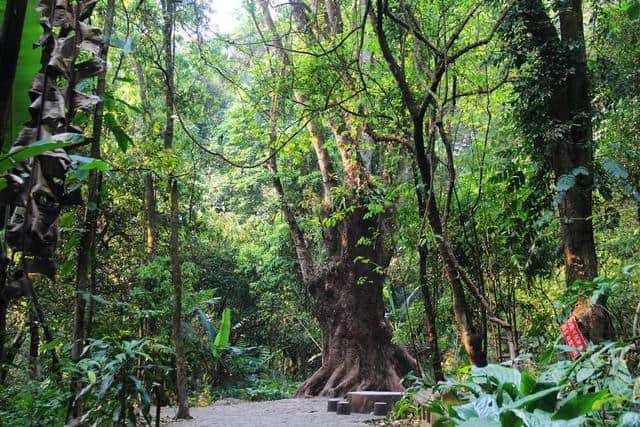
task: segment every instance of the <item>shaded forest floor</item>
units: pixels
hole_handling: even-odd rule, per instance
[[[372,425],[369,421],[383,419],[367,414],[338,415],[327,411],[327,398],[312,398],[310,399],[286,399],[273,401],[253,402],[222,400],[211,406],[191,408],[192,420],[171,422],[170,426],[178,426],[241,427],[301,426],[308,427],[363,427]],[[175,412],[173,408],[163,408],[162,417],[172,417]]]

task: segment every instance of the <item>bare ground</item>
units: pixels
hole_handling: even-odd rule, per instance
[[[224,400],[207,407],[191,408],[190,412],[193,420],[172,421],[169,426],[182,427],[263,427],[280,426],[303,427],[373,427],[366,421],[379,420],[383,418],[367,414],[337,415],[333,412],[327,412],[327,398],[312,398],[308,399],[289,399],[259,402],[230,401]],[[173,417],[176,411],[172,408],[162,408],[162,417]]]

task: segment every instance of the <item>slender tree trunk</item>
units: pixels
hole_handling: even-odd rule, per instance
[[[94,253],[98,216],[98,208],[100,196],[100,181],[99,171],[91,170],[89,174],[87,207],[85,211],[84,224],[84,232],[78,250],[76,285],[72,348],[72,358],[76,363],[81,359],[86,337],[85,294],[90,286],[90,267],[95,261],[90,258]],[[99,159],[101,155],[101,138],[103,122],[104,102],[96,104],[93,121],[93,139],[90,153],[93,158]],[[103,35],[103,41],[99,57],[106,62],[112,30],[115,5],[115,0],[109,0],[107,4]],[[100,96],[104,95],[106,87],[106,66],[104,71],[99,75],[96,94]],[[80,418],[83,414],[82,399],[75,397],[71,414],[75,418]],[[72,383],[72,389],[77,396],[82,387],[78,378],[73,378]]]
[[[174,295],[173,304],[173,332],[175,345],[176,363],[176,382],[178,401],[178,409],[176,418],[190,419],[188,401],[187,377],[181,315],[182,286],[181,279],[181,262],[179,254],[179,209],[178,205],[179,199],[178,184],[177,179],[173,178],[171,182],[171,235],[170,242],[172,273],[171,275],[172,279]]]
[[[0,298],[0,383],[3,383],[6,372],[5,364],[6,362],[6,348],[7,326],[8,302]],[[9,261],[6,256],[5,247],[3,241],[3,247],[0,253],[0,294],[4,294],[4,289],[6,285],[8,263]],[[6,228],[6,219],[7,215],[5,212],[5,223],[2,228]]]
[[[4,136],[5,127],[8,126],[11,110],[13,85],[15,76],[26,11],[28,0],[7,0],[0,36],[0,79],[0,152],[4,152],[6,143]]]
[[[157,235],[157,214],[156,201],[153,177],[151,173],[147,173],[144,177],[145,205],[146,213],[145,212],[146,226],[146,242],[145,251],[147,263],[152,263],[156,257]],[[156,323],[154,318],[151,317],[146,319],[146,334],[151,335],[155,334],[156,328]],[[146,290],[154,295],[155,285],[152,280],[148,280],[145,284]]]
[[[157,204],[154,185],[154,178],[152,173],[146,173],[144,177],[145,221],[145,252],[146,262],[150,263],[154,261],[156,255],[157,237]],[[150,131],[151,109],[147,98],[145,81],[142,67],[139,61],[135,61],[135,67],[138,80],[140,97],[143,110],[143,135],[148,135]],[[150,335],[155,334],[156,326],[155,318],[147,318],[143,327],[143,332]],[[153,293],[155,286],[152,280],[148,280],[145,284],[146,291]]]
[[[38,375],[38,370],[39,362],[38,358],[39,344],[39,327],[37,322],[36,315],[33,308],[30,308],[29,313],[29,332],[30,336],[29,353],[30,378],[33,380],[37,379]]]
[[[81,359],[86,337],[85,300],[85,294],[90,286],[89,268],[95,261],[90,258],[95,252],[96,231],[98,226],[98,206],[100,202],[100,172],[92,169],[89,173],[89,192],[84,220],[84,230],[78,251],[78,259],[76,273],[76,295],[73,326],[73,345],[71,351],[71,357],[76,363]],[[93,140],[91,144],[91,157],[97,159],[101,158],[100,145],[102,134],[104,103],[100,102],[96,106],[93,117]],[[103,62],[107,60],[113,27],[113,17],[115,9],[115,0],[108,0],[104,24],[103,41],[99,55]],[[104,70],[98,77],[96,95],[103,96],[106,88],[106,75],[107,71],[106,66]],[[75,397],[71,415],[75,418],[83,417],[82,399]],[[72,389],[76,395],[80,392],[81,386],[79,379],[75,378],[72,382]]]
[[[419,236],[420,241],[418,244],[419,266],[419,279],[425,312],[425,331],[431,352],[430,356],[431,368],[436,382],[444,380],[441,357],[438,342],[438,336],[436,324],[436,311],[434,306],[435,300],[429,291],[427,271],[428,263],[428,250],[425,243],[422,242],[424,235]],[[418,185],[419,180],[414,167],[414,179],[416,190],[416,194],[418,205],[419,219],[424,217],[426,208],[424,199]]]
[[[436,325],[436,313],[434,305],[435,301],[430,294],[428,285],[427,272],[428,254],[426,248],[422,246],[419,249],[419,273],[421,290],[425,311],[425,330],[430,349],[430,355],[429,355],[431,367],[436,382],[445,380],[443,375],[441,356],[438,343],[438,335]]]
[[[182,307],[181,303],[182,297],[181,264],[179,242],[179,190],[177,178],[170,175],[169,186],[171,202],[170,246],[171,256],[171,273],[173,289],[173,306],[172,327],[176,357],[176,393],[178,402],[177,419],[187,419],[191,418],[189,411],[187,377],[182,328]],[[173,51],[174,3],[170,0],[163,0],[164,25],[163,38],[163,48],[165,57],[166,97],[166,126],[164,138],[164,149],[173,150],[174,122],[174,66]]]

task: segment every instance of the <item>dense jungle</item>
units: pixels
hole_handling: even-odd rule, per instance
[[[277,425],[250,413],[258,401],[315,402],[357,391],[404,392],[379,425],[500,426],[640,426],[640,0],[0,0],[0,426],[157,425],[198,418],[205,407],[211,418],[205,425]],[[216,402],[247,405],[245,424],[221,418]],[[300,416],[286,425],[314,426]]]

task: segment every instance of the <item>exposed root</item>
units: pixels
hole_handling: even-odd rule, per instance
[[[386,350],[380,350],[379,354],[373,354],[364,360],[356,359],[340,359],[338,363],[327,363],[302,384],[296,393],[296,397],[322,396],[335,397],[340,397],[351,391],[371,390],[388,391],[405,391],[400,381],[402,376],[411,370],[416,368],[416,361],[403,348],[390,345]]]

